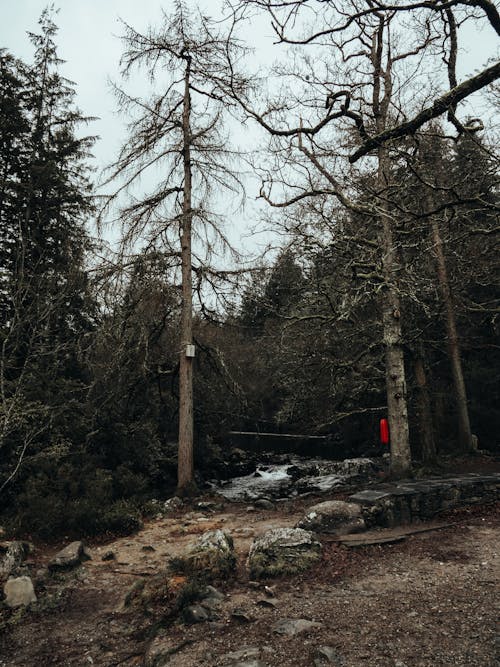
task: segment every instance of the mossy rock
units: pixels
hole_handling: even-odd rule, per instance
[[[258,578],[272,577],[290,575],[306,570],[318,561],[321,556],[321,546],[308,531],[298,528],[276,528],[268,531],[263,535],[255,540],[250,550],[247,563],[251,577]]]
[[[315,531],[321,533],[328,533],[337,535],[341,535],[364,531],[366,527],[362,514],[362,509],[360,505],[356,503],[352,503],[336,500],[322,502],[310,507],[304,517],[297,523],[297,527],[310,531]]]
[[[236,563],[233,541],[230,535],[221,530],[215,530],[204,533],[191,547],[186,555],[171,559],[170,566],[173,571],[190,576],[202,576],[207,579],[219,578],[227,575],[235,569]]]

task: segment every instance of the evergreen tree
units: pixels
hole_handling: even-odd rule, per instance
[[[50,445],[56,456],[70,447],[73,439],[84,440],[83,409],[84,390],[87,379],[82,357],[82,343],[93,325],[93,308],[84,261],[90,240],[84,224],[92,210],[91,188],[87,159],[93,138],[78,138],[79,125],[88,121],[74,106],[75,87],[57,72],[60,64],[54,40],[57,28],[47,9],[40,18],[40,34],[29,34],[35,50],[33,64],[27,65],[15,60],[7,54],[2,55],[0,75],[2,79],[0,142],[0,167],[3,173],[0,206],[2,230],[0,251],[3,270],[1,281],[2,319],[0,324],[1,380],[0,446],[3,451],[0,475],[0,489],[12,481],[28,456]]]

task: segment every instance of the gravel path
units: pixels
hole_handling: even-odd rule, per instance
[[[243,564],[252,537],[275,525],[292,525],[304,508],[293,506],[276,511],[247,514],[242,506],[229,506],[223,513],[201,522],[199,517],[152,522],[140,534],[93,549],[94,558],[57,589],[46,590],[44,606],[37,611],[3,616],[4,626],[0,636],[0,667],[37,667],[48,665],[79,667],[94,664],[102,667],[144,665],[146,652],[151,650],[149,631],[164,601],[160,592],[150,608],[122,607],[124,596],[141,573],[146,582],[164,566],[168,554],[179,552],[188,540],[203,529],[219,525],[234,532],[241,565],[234,581],[217,584],[227,594],[215,622],[187,626],[177,622],[159,633],[154,645],[173,652],[168,661],[154,667],[221,667],[232,664],[246,646],[248,657],[270,667],[313,667],[318,648],[327,645],[331,662],[324,665],[399,667],[436,667],[442,665],[470,667],[498,667],[498,632],[495,628],[498,600],[500,518],[497,505],[458,510],[445,518],[457,525],[439,531],[410,536],[404,543],[349,549],[334,542],[325,544],[321,563],[303,575],[272,582],[275,596],[269,599],[263,586],[248,581]],[[293,637],[274,633],[273,625],[282,619],[304,619],[321,624]],[[110,549],[117,551],[117,561],[102,563],[99,554]],[[235,609],[243,611],[248,621],[232,616]]]

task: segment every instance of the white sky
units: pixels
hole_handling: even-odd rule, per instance
[[[123,32],[120,18],[140,31],[160,20],[162,6],[167,14],[174,3],[168,0],[161,2],[157,0],[60,0],[54,4],[60,9],[54,20],[59,28],[56,40],[59,57],[66,61],[61,70],[64,75],[76,83],[78,105],[85,115],[98,116],[99,120],[92,124],[91,133],[99,135],[101,139],[95,147],[94,153],[100,166],[105,166],[115,155],[124,137],[124,120],[115,115],[116,104],[108,83],[109,79],[119,81],[118,70],[122,47],[119,37]],[[0,30],[0,47],[4,47],[16,56],[29,62],[32,58],[33,49],[26,31],[39,32],[38,19],[47,4],[48,0],[0,0],[1,15]],[[254,46],[265,48],[271,45],[271,29],[266,34],[253,32]],[[208,12],[215,14],[219,5],[219,0],[193,0],[193,4],[206,8]]]
[[[59,30],[56,40],[60,57],[67,62],[62,69],[62,74],[75,82],[77,91],[77,104],[84,114],[100,118],[89,127],[89,133],[100,135],[93,151],[100,169],[116,157],[118,149],[125,136],[124,120],[115,114],[116,103],[108,84],[108,78],[118,80],[118,65],[121,53],[121,43],[118,37],[122,32],[119,16],[139,31],[160,18],[162,6],[168,13],[173,3],[169,0],[162,2],[155,0],[60,0],[54,4],[61,8],[56,18]],[[32,58],[33,50],[25,31],[38,32],[37,19],[47,4],[47,0],[0,0],[0,47],[5,47],[16,56],[28,61]],[[461,37],[465,55],[459,67],[459,73],[463,76],[473,73],[498,51],[498,39],[491,27],[486,27],[481,31],[467,29]],[[273,61],[276,47],[272,47],[271,29],[263,19],[248,31],[248,39],[257,51],[251,63]],[[203,7],[210,14],[216,14],[221,0],[188,0]]]
[[[119,62],[122,51],[122,44],[119,37],[123,32],[120,18],[139,31],[160,20],[162,7],[168,14],[175,4],[170,0],[60,0],[54,3],[59,12],[54,18],[59,29],[55,40],[59,57],[66,61],[60,70],[63,75],[76,83],[77,105],[84,115],[99,117],[83,131],[100,137],[94,145],[93,151],[98,169],[102,169],[115,159],[121,144],[126,137],[125,120],[116,113],[116,101],[110,89],[109,79],[119,83]],[[0,0],[0,45],[16,56],[28,62],[32,60],[34,50],[26,31],[39,32],[38,19],[45,7],[49,4],[47,0]],[[272,46],[271,29],[267,27],[267,21],[261,20],[260,29],[252,32],[252,46],[260,50],[256,61],[271,57]],[[247,211],[236,213],[240,220],[240,232],[232,236],[231,241],[240,246],[248,245],[249,219],[258,215],[251,205]],[[187,0],[213,16],[218,15],[221,0]],[[255,191],[250,199],[250,204],[255,198]]]

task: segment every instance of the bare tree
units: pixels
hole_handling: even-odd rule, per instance
[[[315,135],[327,124],[339,117],[350,119],[357,127],[361,135],[361,143],[349,156],[349,161],[354,163],[387,142],[410,135],[431,120],[445,114],[460,134],[469,129],[475,129],[481,124],[477,118],[462,124],[456,114],[458,104],[500,78],[500,63],[486,64],[481,71],[459,83],[457,77],[457,64],[459,53],[459,28],[472,19],[481,26],[486,25],[500,36],[500,15],[494,3],[489,0],[440,0],[393,3],[376,0],[351,0],[343,5],[333,0],[237,0],[232,4],[238,11],[256,8],[268,12],[278,42],[291,45],[309,45],[345,42],[353,27],[373,17],[406,21],[408,36],[423,24],[427,25],[427,31],[414,55],[419,53],[432,36],[441,38],[441,57],[446,69],[446,77],[450,88],[439,95],[434,86],[426,87],[422,108],[415,112],[415,106],[411,107],[390,126],[382,129],[364,126],[346,104],[307,129],[308,134]],[[282,130],[283,136],[295,134],[299,128]],[[344,97],[336,93],[331,98],[332,102]],[[270,130],[272,126],[261,118],[260,122]],[[305,23],[312,15],[315,19],[309,25]]]
[[[160,249],[180,271],[182,299],[179,362],[179,426],[178,491],[186,492],[193,483],[193,276],[213,275],[206,261],[216,246],[230,247],[218,217],[209,207],[210,202],[221,190],[240,191],[242,186],[230,165],[235,156],[223,131],[223,120],[230,103],[226,93],[228,77],[226,56],[239,57],[238,43],[201,13],[188,11],[186,4],[178,0],[173,14],[163,16],[163,24],[142,34],[126,24],[124,39],[125,48],[122,58],[123,77],[129,77],[136,68],[146,69],[159,90],[148,100],[139,99],[121,89],[116,89],[122,110],[137,113],[130,125],[129,137],[112,169],[112,179],[123,179],[112,200],[116,200],[122,192],[137,184],[140,178],[157,181],[149,193],[132,200],[122,211],[124,247],[133,250],[135,244]],[[244,81],[234,78],[233,82],[240,91]]]
[[[426,122],[444,113],[459,133],[475,131],[481,124],[477,119],[462,124],[457,115],[458,103],[500,76],[500,65],[487,66],[480,74],[458,83],[456,72],[459,27],[468,19],[484,19],[498,30],[498,12],[487,2],[471,7],[469,3],[408,3],[404,5],[358,0],[341,4],[328,0],[244,0],[234,4],[236,11],[260,9],[268,14],[278,42],[289,45],[293,65],[276,70],[283,80],[294,80],[282,95],[265,106],[247,99],[239,99],[242,109],[271,135],[275,161],[263,177],[262,196],[273,206],[290,206],[313,197],[332,196],[351,211],[378,220],[379,230],[380,266],[369,272],[378,281],[386,355],[387,404],[391,431],[391,467],[393,474],[400,476],[409,472],[411,462],[409,442],[400,296],[402,272],[395,233],[400,217],[397,189],[392,173],[399,149],[396,141],[412,134]],[[367,156],[360,164],[361,173],[376,172],[371,199],[362,204],[355,197],[348,166]],[[445,69],[441,78],[428,76],[427,71],[436,66],[436,55],[441,56]],[[442,92],[445,81],[450,87]],[[348,131],[351,141],[344,140]]]

